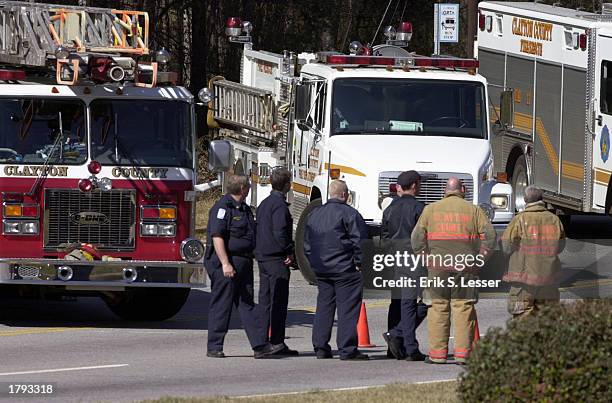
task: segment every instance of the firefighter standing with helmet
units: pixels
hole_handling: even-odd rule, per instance
[[[533,186],[528,186],[525,191],[525,200],[527,204],[525,210],[514,217],[502,236],[503,251],[510,256],[508,270],[503,279],[511,284],[508,301],[508,310],[515,318],[532,313],[547,303],[559,303],[558,277],[561,266],[558,255],[565,247],[565,235],[563,225],[556,215],[546,210],[542,197],[543,191]]]
[[[247,176],[233,175],[228,178],[227,186],[228,194],[224,195],[210,210],[207,231],[207,247],[205,255],[204,264],[211,281],[211,299],[209,307],[207,357],[224,358],[223,346],[225,336],[229,328],[232,306],[236,306],[240,315],[242,323],[254,352],[254,358],[264,358],[282,350],[282,345],[274,346],[266,341],[267,329],[262,326],[257,314],[256,306],[254,302],[253,280],[253,254],[256,234],[255,222],[250,207],[244,202],[250,190],[250,184]]]
[[[477,278],[475,273],[481,259],[483,263],[495,246],[496,233],[489,219],[480,208],[464,200],[465,187],[459,179],[451,176],[446,185],[444,199],[426,206],[410,239],[415,253],[425,253],[425,260],[428,271],[428,296],[432,299],[428,314],[429,356],[424,362],[432,364],[442,364],[447,362],[451,320],[452,313],[455,330],[455,349],[454,355],[456,364],[464,364],[470,353],[475,326],[477,291],[474,287],[462,287],[462,278],[466,280]]]

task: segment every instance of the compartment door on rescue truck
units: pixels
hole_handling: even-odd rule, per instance
[[[612,28],[599,28],[598,33],[596,53],[595,80],[595,97],[599,98],[594,102],[594,121],[593,125],[594,133],[593,156],[594,177],[593,200],[596,207],[605,208],[612,200],[612,195],[608,195],[608,186],[612,172],[612,155],[610,151],[612,132]]]
[[[296,109],[296,128],[293,143],[293,187],[294,197],[298,197],[309,198],[313,180],[317,176],[324,157],[321,152],[322,141],[326,123],[326,95],[327,85],[324,79],[314,76],[307,76],[297,90]]]

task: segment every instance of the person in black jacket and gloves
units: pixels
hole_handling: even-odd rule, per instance
[[[270,328],[269,342],[275,345],[283,346],[278,355],[298,355],[298,351],[289,349],[284,342],[289,292],[290,270],[289,266],[292,262],[294,253],[293,230],[293,221],[286,200],[286,196],[291,187],[291,173],[285,168],[275,168],[270,175],[270,182],[273,190],[267,198],[263,200],[257,209],[257,231],[255,255],[258,262],[260,282],[259,297],[259,305],[262,312],[262,322],[266,329]]]
[[[367,238],[368,233],[366,224],[359,212],[347,204],[349,192],[345,181],[335,180],[329,186],[329,200],[323,205],[313,210],[308,218],[305,235],[304,251],[316,276],[318,292],[312,339],[317,358],[333,358],[329,342],[331,335],[336,307],[338,312],[337,344],[341,360],[366,360],[370,358],[357,349],[358,340],[357,327],[362,299],[362,276],[360,269],[362,258],[361,242]]]
[[[416,199],[420,189],[421,177],[415,170],[401,172],[397,180],[398,196],[383,212],[381,237],[392,249],[391,253],[407,251],[412,254],[411,234],[424,208],[424,203]],[[422,361],[426,358],[419,350],[419,346],[415,334],[416,329],[426,316],[427,312],[427,306],[421,302],[417,302],[419,291],[417,287],[401,289],[401,297],[393,296],[388,314],[389,331],[383,334],[392,355],[398,359],[405,359],[409,361]],[[414,270],[404,269],[395,273],[411,277],[419,283],[418,276],[423,274],[421,267]]]

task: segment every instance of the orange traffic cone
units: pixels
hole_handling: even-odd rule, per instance
[[[364,302],[362,302],[360,314],[357,326],[358,338],[358,347],[364,348],[375,347],[375,345],[370,343],[369,329],[367,317],[366,307]]]
[[[480,340],[480,334],[477,317],[476,316],[475,321],[474,335],[473,337],[472,350],[473,350],[475,346],[477,341]]]

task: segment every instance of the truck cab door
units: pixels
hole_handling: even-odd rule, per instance
[[[589,117],[593,139],[593,193],[593,206],[605,208],[608,195],[608,186],[612,172],[612,161],[610,155],[612,124],[612,29],[602,28],[598,30],[596,50],[597,54],[594,74],[595,78],[595,88],[592,108],[593,116]]]
[[[327,85],[325,80],[313,77],[312,79],[305,79],[296,91],[296,107],[292,159],[294,183],[294,197],[304,197],[309,198],[314,178],[319,172],[319,164],[323,162],[317,157],[322,156],[320,152],[325,128],[325,109]]]

